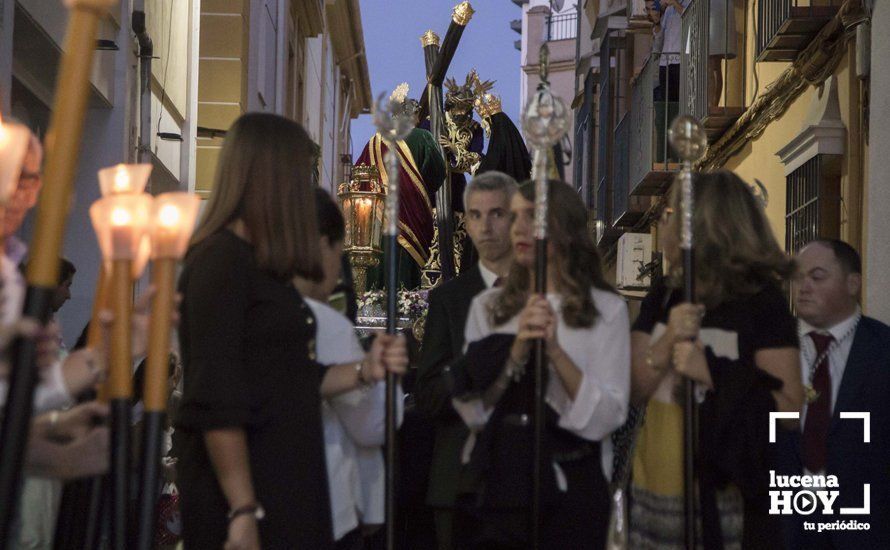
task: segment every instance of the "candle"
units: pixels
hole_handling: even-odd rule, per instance
[[[99,170],[98,175],[99,183],[102,196],[118,195],[125,194],[138,194],[144,191],[152,170],[152,165],[147,163],[141,164],[119,164]]]
[[[182,192],[173,192],[160,195],[155,199],[151,222],[152,256],[155,260],[165,258],[179,259],[184,255],[197,215],[200,204],[200,198],[193,194]]]
[[[30,138],[30,131],[24,125],[13,123],[4,123],[0,118],[0,204],[5,203],[16,189],[21,173],[22,166],[27,150]]]
[[[372,201],[367,198],[359,198],[356,202],[357,246],[371,246],[370,239],[371,219]]]

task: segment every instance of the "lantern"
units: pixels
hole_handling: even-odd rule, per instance
[[[366,291],[367,281],[367,269],[378,266],[382,255],[381,242],[384,214],[385,191],[377,168],[365,165],[358,165],[354,167],[351,180],[347,183],[340,184],[338,188],[338,196],[341,202],[346,227],[344,245],[344,250],[349,255],[354,277],[356,291],[360,293]]]

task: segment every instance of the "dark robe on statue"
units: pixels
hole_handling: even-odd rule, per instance
[[[414,289],[420,287],[421,271],[428,258],[433,236],[433,208],[435,204],[435,193],[445,177],[445,167],[432,135],[426,130],[414,128],[404,141],[399,141],[397,153],[400,161],[399,172],[399,237],[398,278],[399,286],[408,289]],[[386,161],[387,146],[377,133],[365,147],[355,164],[364,164],[378,168],[382,182],[385,188],[389,182]],[[384,288],[384,270],[383,263],[377,268],[368,271],[368,289]]]
[[[511,175],[518,183],[530,179],[531,167],[531,159],[527,148],[518,129],[505,113],[500,112],[490,116],[490,137],[487,150],[475,175],[490,171],[495,170]]]

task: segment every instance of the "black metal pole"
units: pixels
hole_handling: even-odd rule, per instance
[[[21,485],[21,474],[32,415],[34,391],[38,381],[36,362],[37,349],[35,340],[19,338],[13,342],[11,350],[12,366],[6,404],[4,408],[0,436],[0,545],[6,546],[11,543],[14,523],[17,516]],[[44,325],[48,322],[51,315],[51,301],[55,288],[29,286],[26,292],[23,316],[34,318]]]
[[[161,443],[166,419],[166,413],[157,411],[146,411],[143,416],[142,459],[140,473],[136,531],[138,538],[136,546],[139,550],[149,550],[153,549],[154,529],[156,518],[156,507],[160,492],[160,476],[162,453]]]
[[[686,549],[692,550],[696,548],[697,529],[696,520],[696,493],[695,472],[698,447],[697,443],[698,423],[698,409],[695,397],[695,385],[692,379],[687,378],[684,382],[684,504],[685,533]],[[684,289],[683,287],[684,302],[694,303],[694,249],[685,247],[682,252]]]
[[[547,365],[545,342],[541,339],[535,340],[533,350],[535,362],[534,383],[533,443],[533,483],[532,506],[532,548],[536,550],[541,547],[541,523],[542,477],[544,465],[543,447],[545,418],[544,411],[545,379],[544,375]],[[535,273],[535,293],[546,296],[547,237],[536,239],[535,244],[536,250]]]
[[[128,534],[130,486],[129,480],[130,472],[130,440],[131,416],[129,399],[118,398],[110,400],[111,426],[110,501],[111,522],[110,529],[110,547],[114,550],[125,550],[129,547]]]
[[[106,509],[105,504],[107,500],[106,496],[109,486],[107,475],[92,477],[89,493],[89,498],[88,511],[86,521],[84,542],[83,549],[99,548],[100,544]]]
[[[386,483],[385,490],[386,546],[388,550],[393,550],[395,546],[395,495],[396,455],[396,390],[397,380],[393,373],[387,371],[386,380],[386,421],[385,430],[386,468],[385,477]],[[385,274],[387,290],[387,300],[386,305],[387,315],[386,334],[395,335],[397,330],[397,263],[398,253],[397,234],[387,234],[385,242]]]

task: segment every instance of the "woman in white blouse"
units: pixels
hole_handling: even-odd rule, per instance
[[[483,292],[474,299],[466,324],[466,358],[454,370],[455,394],[454,405],[471,430],[463,455],[465,469],[456,532],[464,538],[462,548],[525,548],[529,540],[529,507],[531,499],[533,375],[532,341],[545,340],[547,359],[545,454],[552,467],[544,470],[543,486],[542,543],[546,548],[602,548],[605,544],[609,510],[608,486],[603,467],[611,458],[607,437],[626,420],[630,388],[629,322],[625,302],[604,280],[598,253],[586,229],[587,211],[577,194],[564,182],[550,182],[547,296],[533,294],[535,253],[533,233],[534,185],[527,181],[512,198],[511,207],[514,264],[504,286]]]

